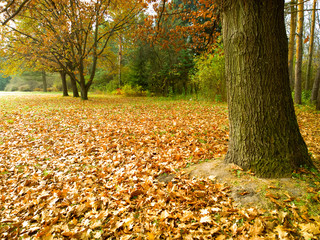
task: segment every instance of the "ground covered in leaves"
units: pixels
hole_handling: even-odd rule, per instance
[[[193,178],[184,172],[194,164],[223,157],[227,149],[228,131],[227,106],[210,103],[191,101],[165,101],[147,98],[94,97],[88,101],[51,95],[10,95],[0,98],[0,239],[181,239],[320,239],[320,218],[313,206],[319,206],[319,176],[311,172],[300,172],[293,175],[308,185],[309,194],[303,201],[288,194],[287,199],[280,202],[274,194],[269,192],[267,197],[275,200],[273,210],[250,207],[238,207],[230,196],[232,186],[221,182],[213,176],[202,178]],[[320,114],[308,108],[296,109],[302,133],[314,158],[317,165],[320,160]],[[233,173],[240,177],[244,174],[241,170],[235,169]],[[167,176],[171,177],[169,181],[163,180]]]

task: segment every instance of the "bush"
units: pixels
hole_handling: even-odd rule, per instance
[[[302,103],[305,104],[309,104],[310,102],[310,101],[312,90],[304,90],[302,93]]]
[[[27,85],[23,85],[19,87],[18,86],[18,91],[31,91],[32,90],[30,86],[26,84]]]
[[[143,97],[148,95],[148,93],[147,91],[143,91],[141,86],[133,86],[126,84],[128,85],[123,86],[122,90],[121,88],[120,90],[119,88],[112,92],[113,94],[118,95],[124,95],[130,97]]]
[[[191,76],[191,79],[198,89],[198,93],[206,98],[217,101],[226,101],[226,94],[225,71],[225,61],[223,51],[220,46],[214,53],[210,54],[205,54],[200,56],[195,59],[195,67],[193,72]]]
[[[105,85],[105,91],[109,93],[113,93],[115,91],[119,88],[119,80],[115,78],[109,82]]]
[[[4,90],[5,91],[10,91],[8,92],[14,91],[18,91],[18,87],[16,85],[12,84],[8,84],[8,86],[7,84]]]

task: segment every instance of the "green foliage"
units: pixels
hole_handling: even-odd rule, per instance
[[[115,78],[105,84],[105,87],[100,89],[100,90],[105,91],[108,93],[114,93],[114,91],[116,91],[119,87],[119,78],[118,80],[115,76]]]
[[[130,97],[139,97],[146,96],[148,95],[148,91],[144,91],[142,88],[142,86],[136,85],[137,86],[132,86],[128,84],[126,84],[120,89],[116,89],[118,90],[113,91],[113,94],[118,95],[124,95]]]
[[[43,87],[42,76],[40,72],[26,72],[18,76],[11,78],[9,82],[4,89],[6,91],[39,91],[40,88],[42,92]],[[50,88],[53,91],[61,91],[62,89],[62,85],[61,80],[59,74],[47,74],[46,78],[47,82],[48,92]]]
[[[226,94],[225,71],[225,61],[222,48],[218,49],[212,54],[204,54],[200,56],[195,59],[195,66],[194,71],[191,75],[192,81],[196,85],[198,90],[198,94],[208,99],[214,100],[218,102],[226,100]]]
[[[302,93],[302,103],[305,104],[310,104],[310,101],[312,90],[304,90]]]
[[[12,78],[5,88],[5,91],[30,91],[36,88],[42,88],[42,83],[35,80],[26,80],[24,77],[20,76],[16,76]]]
[[[3,77],[0,73],[0,91],[3,91],[4,90],[6,86],[9,82],[11,78],[12,77]]]
[[[112,80],[115,78],[115,75],[114,75],[110,73],[106,70],[100,69],[98,69],[95,75],[94,81],[94,85],[92,86],[92,90],[98,90],[103,92],[108,91],[106,92],[111,92],[115,90],[118,87],[119,87],[119,84]],[[118,86],[117,86],[114,85],[118,84]]]

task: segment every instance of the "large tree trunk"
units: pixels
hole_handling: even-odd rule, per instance
[[[42,76],[43,88],[43,92],[47,92],[47,85],[46,72],[44,71],[42,71]]]
[[[306,79],[305,86],[305,90],[310,90],[311,69],[312,65],[313,50],[314,40],[315,21],[315,12],[317,0],[314,0],[313,4],[312,17],[311,22],[310,41],[308,58],[307,69]]]
[[[66,72],[62,71],[59,72],[61,77],[62,83],[63,92],[63,96],[69,96],[68,93],[67,85],[66,76]]]
[[[317,71],[317,72],[313,85],[311,97],[311,103],[313,103],[317,101],[318,95],[320,88],[320,66]]]
[[[88,88],[86,86],[86,82],[84,74],[84,69],[82,64],[79,68],[79,76],[80,74],[79,78],[80,78],[79,82],[81,95],[81,99],[84,100],[88,100]]]
[[[296,42],[296,57],[295,76],[294,97],[294,101],[297,105],[302,103],[301,94],[302,96],[302,86],[301,88],[302,80],[301,78],[302,74],[302,61],[303,51],[302,46],[303,48],[302,41],[303,33],[304,13],[304,0],[298,0],[298,24]]]
[[[297,12],[296,9],[296,1],[291,1],[290,6],[291,4],[291,11],[290,28],[289,47],[288,52],[289,50],[288,57],[289,75],[290,82],[290,86],[293,91],[294,87],[294,70],[293,65],[294,53],[294,49],[296,33]]]
[[[223,33],[225,47],[226,71],[230,128],[229,138],[229,146],[225,161],[229,163],[234,163],[246,170],[252,169],[258,177],[282,177],[289,176],[296,169],[303,165],[312,166],[312,162],[308,153],[307,147],[299,131],[290,90],[288,71],[288,45],[284,21],[284,1],[274,0],[224,0],[222,5]]]

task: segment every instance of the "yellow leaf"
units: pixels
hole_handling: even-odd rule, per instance
[[[148,232],[147,235],[148,240],[154,240],[155,238],[154,234],[150,232]]]

